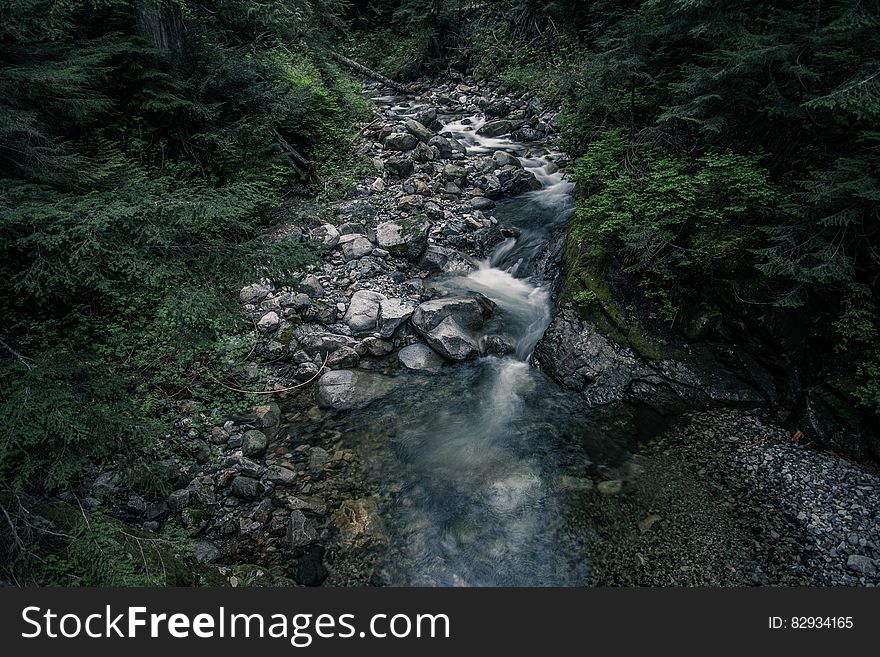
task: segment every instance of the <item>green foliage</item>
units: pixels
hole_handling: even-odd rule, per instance
[[[32,545],[29,551],[15,555],[4,567],[20,583],[40,582],[44,586],[190,586],[196,584],[196,576],[193,570],[193,557],[189,539],[179,527],[170,524],[160,535],[145,534],[113,518],[100,509],[86,510],[77,506],[54,502],[39,506],[36,511],[57,529],[50,534],[37,530],[40,555]]]
[[[288,240],[270,241],[263,236],[274,223],[288,220],[286,187],[308,183],[279,152],[277,134],[298,149],[320,174],[332,168],[342,181],[329,180],[319,189],[345,190],[343,159],[350,157],[354,122],[365,116],[355,89],[325,57],[325,45],[340,28],[341,2],[326,0],[263,3],[257,12],[249,3],[175,0],[132,3],[126,0],[31,0],[4,4],[0,66],[0,309],[3,315],[0,473],[14,488],[50,491],[73,485],[88,464],[141,471],[155,450],[156,417],[180,393],[211,395],[214,387],[199,381],[200,371],[229,367],[225,337],[242,327],[233,296],[242,283],[266,276],[283,283],[316,259],[315,250]]]
[[[754,240],[755,226],[770,218],[779,195],[755,157],[715,152],[696,157],[667,154],[655,147],[647,147],[635,152],[628,150],[624,132],[619,129],[606,132],[577,163],[573,174],[584,192],[573,220],[571,239],[583,243],[597,255],[612,252],[618,254],[626,264],[625,271],[638,274],[647,296],[657,298],[663,318],[670,322],[675,313],[674,296],[682,285],[702,278],[729,275],[741,266],[742,260]]]
[[[681,300],[713,297],[738,314],[752,305],[803,309],[802,320],[825,332],[828,352],[838,351],[837,365],[859,374],[863,402],[875,405],[876,360],[871,347],[855,338],[878,310],[880,214],[880,134],[880,12],[876,4],[838,0],[820,3],[795,1],[772,6],[740,0],[722,3],[694,0],[578,3],[567,0],[494,0],[472,43],[478,71],[510,81],[516,87],[562,96],[565,108],[560,121],[566,150],[582,157],[577,167],[583,196],[574,224],[576,270],[592,257],[591,270],[603,276],[622,271],[657,317],[671,321]],[[542,79],[539,53],[544,53],[546,80]],[[862,289],[854,306],[848,290]],[[735,293],[748,288],[748,303]]]

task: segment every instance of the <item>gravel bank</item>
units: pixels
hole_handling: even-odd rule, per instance
[[[880,477],[838,457],[815,451],[790,439],[789,434],[758,414],[739,411],[715,411],[683,416],[670,430],[646,446],[622,468],[608,474],[608,482],[586,496],[581,522],[587,525],[596,585],[710,586],[715,585],[876,585],[880,580]]]

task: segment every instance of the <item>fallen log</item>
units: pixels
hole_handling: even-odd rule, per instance
[[[275,136],[278,149],[287,159],[301,181],[307,184],[318,182],[312,163],[305,158],[294,148],[290,144],[277,130],[273,128],[273,132]]]
[[[331,58],[340,63],[362,74],[367,76],[400,93],[410,95],[409,89],[404,85],[394,81],[371,69],[357,62],[335,52],[330,52]]]

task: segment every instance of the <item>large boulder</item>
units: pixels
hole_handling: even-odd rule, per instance
[[[410,318],[415,307],[414,304],[404,299],[398,299],[384,299],[379,302],[379,308],[378,331],[381,338],[390,338],[399,326]]]
[[[511,131],[512,125],[510,121],[506,120],[497,120],[487,122],[476,131],[478,135],[489,137],[498,137],[508,133]]]
[[[413,134],[405,133],[393,133],[384,139],[383,144],[386,150],[401,151],[408,151],[414,149],[419,142],[419,140]]]
[[[421,334],[433,349],[448,359],[460,361],[476,357],[479,353],[476,333],[483,325],[494,309],[494,304],[484,297],[452,297],[434,300],[423,303],[415,310],[411,318],[411,322],[416,330]]]
[[[443,358],[425,344],[417,343],[402,348],[398,353],[398,358],[400,362],[405,368],[413,370],[437,370],[443,363]]]
[[[384,163],[384,167],[388,174],[397,178],[405,178],[411,175],[414,170],[414,165],[411,159],[405,156],[392,156]]]
[[[754,406],[762,402],[760,394],[728,372],[706,353],[704,362],[696,349],[684,360],[667,359],[651,360],[642,356],[629,346],[621,344],[603,335],[592,322],[581,318],[570,305],[561,309],[535,348],[534,357],[540,367],[564,387],[578,391],[590,407],[619,401],[640,402],[663,414],[685,411],[691,409],[731,405]]]
[[[493,156],[493,163],[498,168],[502,168],[506,166],[512,166],[519,169],[522,169],[522,164],[517,157],[504,151],[496,151]]]
[[[343,318],[344,323],[351,329],[353,335],[359,336],[371,334],[378,329],[379,313],[380,302],[385,299],[384,295],[370,290],[359,290],[354,293],[348,308]]]
[[[427,144],[434,136],[432,132],[423,124],[415,120],[409,119],[405,123],[408,132],[423,143]]]
[[[316,403],[323,408],[348,409],[361,406],[388,393],[396,384],[394,379],[379,374],[357,370],[335,370],[323,374],[318,381],[316,388]]]
[[[428,235],[430,228],[430,223],[425,215],[415,215],[405,219],[385,222],[378,225],[376,232],[376,237],[378,245],[393,255],[412,260],[418,259],[427,246]]]

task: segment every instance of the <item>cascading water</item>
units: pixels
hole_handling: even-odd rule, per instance
[[[476,134],[480,119],[447,124],[444,130],[466,145],[469,153],[492,153],[500,149],[516,155],[543,185],[540,189],[499,202],[494,214],[501,224],[518,229],[518,236],[505,241],[472,273],[440,280],[435,283],[453,294],[479,293],[495,302],[494,327],[515,345],[515,353],[503,358],[488,356],[469,363],[448,364],[431,375],[402,374],[406,381],[376,403],[338,416],[333,425],[358,450],[364,467],[388,501],[382,511],[391,541],[382,561],[381,583],[396,585],[576,585],[589,583],[588,559],[570,521],[580,495],[589,486],[593,463],[621,450],[619,442],[584,417],[579,396],[563,390],[526,362],[553,316],[548,281],[542,279],[540,263],[552,239],[560,234],[573,209],[572,186],[544,152],[528,153],[525,146],[503,139],[483,138]]]

